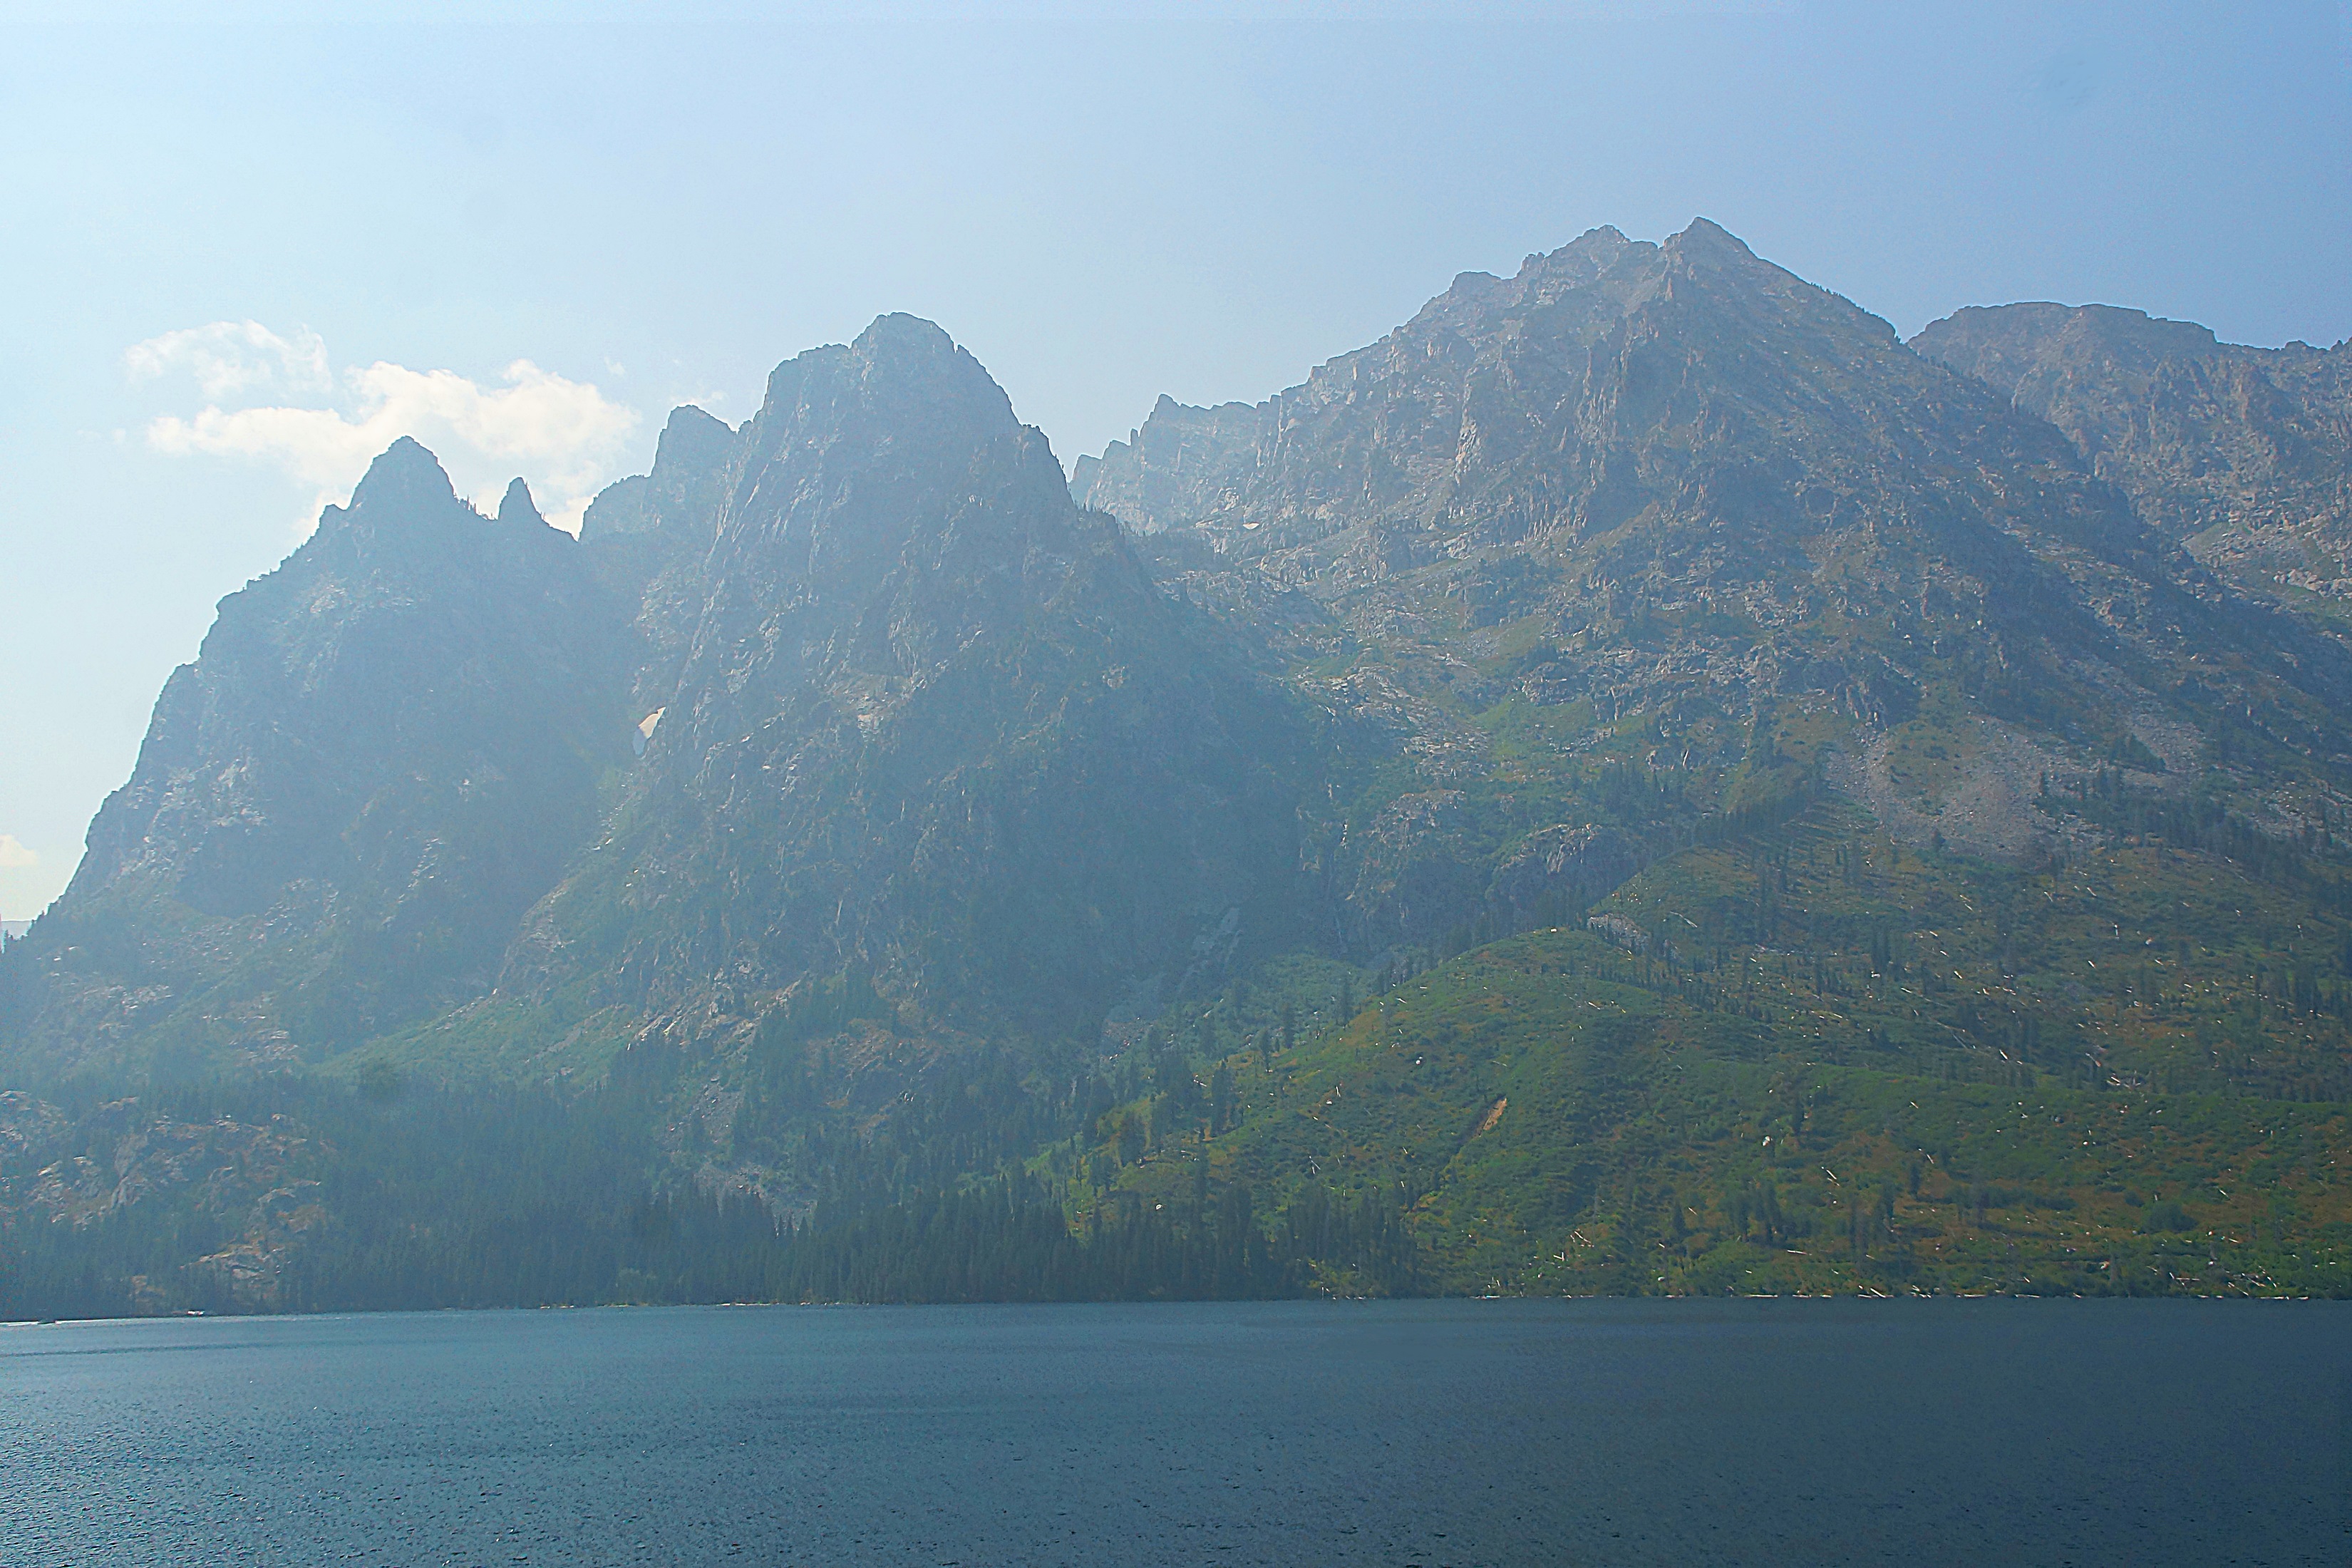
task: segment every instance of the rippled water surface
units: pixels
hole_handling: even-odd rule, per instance
[[[2319,1304],[1785,1301],[1724,1303],[1398,1303],[852,1310],[699,1309],[154,1321],[0,1330],[0,1563],[2346,1563],[2352,1310]]]

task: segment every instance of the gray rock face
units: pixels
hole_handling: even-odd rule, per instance
[[[1204,409],[1181,405],[1163,395],[1145,424],[1124,443],[1113,443],[1101,458],[1083,455],[1074,467],[1071,488],[1087,504],[1108,512],[1139,533],[1158,532],[1176,519],[1189,520],[1220,514],[1236,506],[1273,458],[1281,423],[1276,402],[1254,405],[1236,402]]]
[[[1186,410],[1164,400],[1133,442],[1113,446],[1083,477],[1080,497],[1144,531],[1182,526],[1247,556],[1279,552],[1338,530],[1371,529],[1397,543],[1365,545],[1373,556],[1604,535],[1641,518],[1644,536],[1685,519],[1746,545],[1783,551],[1800,536],[1874,511],[1895,522],[1923,448],[1993,445],[2009,462],[2073,468],[2072,454],[2045,425],[2004,415],[1996,401],[1907,355],[1885,322],[1757,258],[1704,219],[1660,247],[1600,228],[1552,255],[1532,257],[1510,280],[1468,273],[1386,340],[1323,365],[1303,384],[1251,409]]]
[[[2266,740],[2309,757],[2344,752],[2342,728],[2326,716],[2352,689],[2342,651],[2231,592],[2146,521],[2062,430],[1992,385],[1907,348],[1880,319],[1760,259],[1703,219],[1659,246],[1599,229],[1502,279],[1466,274],[1404,326],[1263,404],[1191,410],[1163,400],[1139,431],[1073,477],[1079,499],[1118,516],[1153,559],[1358,734],[1380,736],[1418,773],[1402,795],[1504,778],[1491,738],[1500,702],[1561,710],[1547,745],[1558,757],[1627,755],[1686,774],[1719,810],[1740,810],[1794,779],[1790,756],[1757,738],[1818,713],[1852,721],[1839,746],[1866,750],[1897,729],[1963,759],[1955,774],[1891,787],[1948,795],[1994,758],[1988,734],[2041,734],[2070,770],[2147,750],[2129,714],[2158,714],[2174,731],[2210,735],[2252,711]],[[1498,797],[1496,816],[1464,842],[1501,844],[1529,825]],[[1360,830],[1365,877],[1336,872],[1360,897],[1394,856]]]
[[[701,606],[702,570],[743,444],[737,431],[690,405],[673,411],[660,438],[651,473],[622,479],[600,493],[583,515],[581,537],[588,563],[611,593],[635,606],[634,630],[639,644],[629,700],[640,716],[658,708],[675,684]]]
[[[1802,567],[1807,539],[1867,530],[1915,545],[1965,545],[1997,566],[2002,534],[2030,511],[2042,528],[2079,526],[2083,543],[2113,551],[2145,547],[2136,521],[2080,480],[2082,464],[2058,432],[1906,351],[1884,321],[1754,256],[1704,219],[1660,247],[1601,229],[1502,279],[1467,274],[1384,341],[1319,368],[1307,383],[1252,409],[1185,410],[1164,401],[1133,442],[1115,445],[1084,476],[1079,495],[1142,531],[1181,530],[1292,575],[1370,576],[1445,559],[1477,563],[1461,590],[1486,620],[1549,584],[1513,560],[1588,542],[1612,544],[1599,563],[1615,577],[1664,575],[1696,589]],[[2072,515],[1970,475],[1990,466],[2064,488]]]
[[[1531,833],[1494,872],[1490,898],[1525,917],[1585,903],[1626,881],[1641,868],[1640,846],[1622,829],[1604,826],[1560,824]]]
[[[197,658],[166,684],[131,778],[108,800],[90,827],[87,854],[65,896],[13,952],[5,984],[19,1060],[103,1064],[123,1051],[268,1059],[320,1051],[436,1009],[487,984],[521,914],[553,885],[594,824],[596,773],[626,753],[617,697],[622,619],[583,567],[575,542],[544,524],[519,485],[493,521],[460,503],[432,456],[404,438],[375,461],[347,509],[329,508],[312,538],[275,572],[226,599]]]
[[[2352,344],[2323,352],[2300,343],[2268,350],[2219,342],[2210,329],[2110,307],[2031,303],[1965,310],[1925,328],[1911,342],[1920,353],[1983,380],[2068,435],[2099,475],[2126,489],[2147,521],[2225,574],[2260,589],[2301,588],[2342,602],[2352,594]]]
[[[704,553],[657,581],[680,650],[676,673],[637,689],[662,713],[608,843],[586,859],[548,908],[549,973],[585,962],[618,973],[624,995],[660,1008],[718,994],[721,1009],[808,973],[861,970],[904,1001],[947,1015],[990,1009],[1049,1027],[1086,1016],[1122,984],[1181,962],[1196,934],[1238,907],[1259,913],[1280,903],[1297,862],[1287,720],[1153,585],[1116,527],[1072,504],[1056,459],[975,361],[930,323],[886,316],[851,345],[811,351],[777,369],[761,413],[740,432]]]
[[[724,496],[728,467],[740,446],[736,433],[719,419],[690,405],[674,409],[658,441],[655,464],[650,474],[625,479],[606,488],[592,502],[582,521],[582,542],[601,545],[627,535],[677,533],[708,541],[708,530]]]

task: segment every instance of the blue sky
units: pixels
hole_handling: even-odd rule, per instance
[[[509,6],[486,23],[456,7],[209,7],[202,26],[101,9],[68,25],[10,12],[0,58],[0,192],[10,217],[0,365],[0,918],[26,918],[64,886],[94,807],[128,773],[156,689],[196,648],[216,599],[275,564],[390,436],[415,428],[476,494],[524,472],[551,511],[647,461],[666,408],[683,399],[744,419],[774,362],[897,309],[933,317],[975,352],[1066,460],[1127,433],[1162,391],[1190,402],[1262,397],[1402,320],[1462,269],[1503,271],[1601,223],[1656,238],[1704,213],[1770,258],[1912,330],[1960,305],[2024,299],[2110,301],[2204,322],[2242,342],[2352,336],[2352,27],[2342,6],[1456,5],[1361,4],[836,7]]]

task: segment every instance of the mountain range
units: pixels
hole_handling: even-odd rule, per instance
[[[1257,405],[1159,405],[1070,476],[983,369],[936,326],[899,315],[782,363],[742,426],[677,409],[648,473],[606,489],[572,538],[543,521],[520,479],[486,518],[403,439],[277,571],[226,599],[197,658],[167,682],[131,778],[104,804],[68,891],[0,957],[0,1204],[14,1312],[759,1297],[882,1299],[1443,1290],[2345,1290],[2352,1215],[2332,1175],[2351,1132],[2352,879],[2347,879],[2347,348],[2258,350],[2105,306],[1968,309],[1911,339],[1702,221],[1656,245],[1600,228],[1503,278],[1466,273],[1401,328]]]

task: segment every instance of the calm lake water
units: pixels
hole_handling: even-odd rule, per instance
[[[2345,1425],[2352,1399],[2352,1311],[2335,1305],[1979,1300],[1920,1302],[1389,1303],[858,1310],[699,1309],[154,1321],[0,1330],[0,1563],[96,1563],[1432,1564],[1569,1563],[2342,1564],[2352,1560]]]

